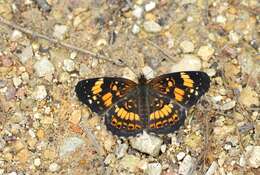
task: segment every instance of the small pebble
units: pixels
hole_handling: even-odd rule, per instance
[[[2,88],[6,86],[6,81],[4,80],[0,80],[0,88]]]
[[[41,159],[40,158],[36,158],[35,160],[34,158],[34,165],[37,167],[41,165]]]
[[[147,165],[146,174],[149,175],[161,175],[162,169],[162,167],[160,163],[150,163]]]
[[[228,36],[230,41],[234,44],[238,44],[240,39],[240,37],[236,32],[232,31],[231,31]]]
[[[214,175],[218,168],[218,165],[216,161],[213,161],[208,170],[205,174],[206,175]]]
[[[5,93],[5,97],[7,101],[14,99],[15,99],[16,91],[16,89],[12,86],[10,87],[8,87]]]
[[[0,59],[2,62],[3,67],[10,67],[14,64],[13,63],[10,57],[4,56],[0,56]]]
[[[20,77],[13,77],[13,80],[12,78],[14,86],[17,88],[22,84],[22,81]]]
[[[134,24],[132,28],[132,33],[135,34],[139,33],[140,32],[140,28],[139,25],[135,24]]]
[[[145,21],[143,24],[144,28],[146,32],[156,33],[161,31],[162,29],[162,28],[159,24],[154,21],[150,21],[152,20],[149,21]]]
[[[17,30],[14,30],[11,35],[10,40],[12,41],[16,41],[20,39],[20,37],[21,39],[23,35],[21,31]]]
[[[198,57],[199,55],[204,61],[208,61],[213,55],[215,51],[212,47],[208,46],[201,46],[199,49],[197,55],[198,53]]]
[[[104,161],[105,164],[108,165],[115,161],[116,159],[115,160],[115,155],[113,154],[108,154]]]
[[[62,157],[71,153],[72,152],[73,152],[79,147],[83,144],[84,144],[84,142],[81,138],[77,137],[67,137],[69,138],[65,138],[63,143],[60,145],[59,154]]]
[[[179,152],[176,157],[177,157],[178,162],[179,161],[183,160],[183,158],[184,158],[186,154],[183,152]]]
[[[49,171],[52,172],[56,172],[60,170],[60,165],[59,165],[56,163],[51,163],[49,166]]]
[[[56,39],[63,40],[65,37],[65,35],[68,30],[68,27],[65,25],[55,25],[54,28],[53,37],[58,38]]]
[[[227,20],[226,17],[222,16],[224,15],[220,15],[216,17],[216,22],[218,23],[225,24]]]
[[[140,164],[140,158],[133,155],[127,155],[123,157],[120,161],[120,166],[129,171],[129,172],[133,172],[137,171],[138,167]]]
[[[198,71],[200,70],[202,66],[201,64],[201,60],[196,56],[189,54],[185,54],[181,60],[177,64],[173,64],[172,68],[171,66],[171,70],[172,72],[189,71]]]
[[[144,13],[143,7],[139,6],[135,5],[137,6],[134,6],[134,10],[132,12],[133,16],[134,16],[138,19],[140,19],[143,15],[143,11]]]
[[[161,152],[164,153],[165,153],[167,148],[166,144],[163,144],[161,147]]]
[[[229,110],[235,107],[236,103],[236,101],[231,101],[226,103],[225,102],[222,106],[221,104],[220,110],[227,111],[225,110]]]
[[[146,153],[153,156],[157,156],[159,154],[161,146],[163,142],[160,138],[153,135],[150,135],[144,132],[143,134],[137,137],[131,138],[130,141],[131,146],[135,149],[139,150],[141,152]]]
[[[85,64],[80,64],[79,73],[81,77],[86,77],[91,71],[91,69]]]
[[[179,167],[178,173],[181,175],[189,175],[193,174],[193,171],[194,173],[196,167],[194,159],[189,155],[187,155],[181,163]]]
[[[30,77],[29,78],[29,74],[27,72],[23,72],[21,75],[21,77],[24,82],[28,82]]]
[[[128,144],[124,143],[123,144],[119,144],[116,149],[115,152],[115,156],[116,154],[117,159],[119,159],[123,157],[124,157],[124,156],[126,153],[128,148]]]
[[[6,145],[6,141],[2,138],[0,138],[0,151],[2,151]]]
[[[259,98],[257,93],[249,87],[248,87],[246,88],[245,88],[242,90],[238,99],[239,103],[244,105],[248,107],[250,107],[252,105],[259,106]]]
[[[47,76],[53,74],[55,70],[53,65],[48,59],[44,58],[38,61],[34,64],[34,68],[38,77],[42,77]]]
[[[260,146],[250,146],[252,145],[245,147],[246,152],[245,153],[245,158],[243,154],[240,159],[240,164],[243,166],[247,165],[252,168],[259,168],[260,166]]]
[[[21,53],[16,53],[16,54],[19,59],[21,63],[25,65],[29,60],[30,59],[33,57],[33,51],[31,46],[29,45],[27,46],[21,50]]]
[[[12,173],[7,173],[7,175],[19,175],[15,172],[10,172]]]
[[[82,116],[81,111],[82,110],[74,110],[71,114],[71,116],[69,118],[69,122],[70,122],[76,125],[80,122]]]
[[[186,41],[182,41],[180,44],[180,48],[182,49],[183,53],[190,53],[194,51],[194,45],[191,41],[185,40]]]
[[[156,3],[153,1],[148,2],[150,3],[145,4],[145,6],[144,7],[146,12],[152,11],[156,6]]]
[[[69,59],[65,59],[63,62],[64,68],[67,72],[71,72],[74,71],[75,67],[75,65],[73,61],[74,60]]]
[[[45,88],[45,86],[41,85],[40,85],[36,87],[33,92],[32,95],[33,96],[35,100],[39,100],[39,101],[44,99],[45,97],[46,99],[47,93],[47,92]]]

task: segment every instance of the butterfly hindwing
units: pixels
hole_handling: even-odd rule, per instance
[[[185,72],[179,72],[161,75],[153,79],[149,82],[150,88],[163,95],[173,99],[177,102],[185,107],[190,107],[195,104],[198,100],[204,93],[208,91],[210,85],[210,81],[209,77],[206,73],[197,71],[189,71]]]
[[[169,98],[161,95],[150,92],[148,97],[150,104],[149,108],[150,110],[148,116],[148,123],[147,127],[149,132],[160,133],[166,134],[172,132],[173,132],[178,129],[181,125],[183,125],[186,115],[186,111],[184,107],[175,102]]]
[[[121,100],[116,103],[111,109],[109,109],[105,115],[105,123],[107,127],[107,129],[111,131],[113,134],[126,137],[127,136],[132,136],[137,134],[141,132],[145,128],[145,124],[144,117],[143,115],[139,113],[138,106],[138,101],[137,94],[138,93],[134,92],[126,96]]]
[[[96,78],[83,80],[78,82],[75,89],[77,95],[80,101],[81,101],[89,107],[92,111],[97,113],[100,114],[104,112],[111,107],[116,102],[122,98],[126,95],[133,89],[136,87],[136,83],[130,80],[122,78],[103,77],[101,78]]]

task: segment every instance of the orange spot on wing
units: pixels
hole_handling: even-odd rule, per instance
[[[187,82],[184,81],[183,85],[187,87],[188,87],[192,88],[193,86],[193,84],[188,82]]]
[[[165,106],[161,109],[161,113],[162,112],[164,116],[166,116],[170,113],[166,110],[166,106],[168,105],[163,105]]]
[[[182,101],[183,100],[183,96],[179,95],[180,94],[175,93],[175,99],[178,101]]]
[[[113,85],[112,89],[113,91],[117,91],[118,89],[116,85]]]
[[[120,117],[123,119],[125,118],[125,116],[129,113],[125,110],[124,109]]]
[[[164,118],[164,115],[161,111],[161,110],[158,111],[160,118]]]
[[[174,91],[174,93],[177,93],[182,96],[185,94],[184,90],[183,90],[179,88],[175,88]]]
[[[112,93],[109,92],[107,93],[106,94],[102,96],[102,100],[105,101],[112,97]]]
[[[150,120],[154,120],[155,116],[155,114],[153,113],[151,114],[150,115]]]
[[[159,112],[158,111],[155,111],[154,115],[155,113],[155,118],[158,119],[160,118]]]
[[[171,107],[169,105],[165,105],[164,108],[168,113],[171,113],[172,111]]]
[[[140,116],[137,114],[135,114],[135,119],[136,121],[140,121]]]
[[[129,120],[133,121],[135,118],[135,114],[132,112],[130,112]]]

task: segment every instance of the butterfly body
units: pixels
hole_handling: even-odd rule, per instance
[[[148,81],[142,74],[138,80],[138,83],[123,78],[107,77],[88,79],[78,82],[75,89],[78,98],[89,107],[92,111],[105,116],[105,123],[108,129],[115,135],[128,137],[136,135],[144,130],[155,133],[164,134],[176,131],[184,122],[187,108],[195,104],[202,95],[208,90],[210,82],[208,75],[203,72],[192,71],[190,72],[181,72],[166,74],[162,75]]]

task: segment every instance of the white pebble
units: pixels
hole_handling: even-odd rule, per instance
[[[44,99],[47,95],[47,90],[46,92],[45,86],[41,85],[40,85],[36,87],[32,94],[32,96],[33,96],[35,100],[39,100],[39,101]]]
[[[49,165],[49,169],[51,172],[55,172],[59,171],[60,167],[61,166],[56,163],[52,163]]]
[[[142,7],[140,6],[136,6],[138,5],[134,6],[134,10],[132,12],[133,16],[134,16],[139,19],[140,18],[143,16],[143,11],[144,11]]]
[[[21,53],[17,53],[16,55],[19,59],[19,60],[22,64],[26,64],[28,60],[32,58],[33,56],[33,51],[31,46],[29,45],[27,46],[26,47],[21,49]]]
[[[165,152],[167,148],[166,144],[163,144],[161,147],[161,152],[164,153],[165,153]]]
[[[54,73],[54,67],[53,65],[48,59],[44,58],[38,61],[34,64],[34,68],[38,77],[42,77],[50,75]]]
[[[17,175],[17,173],[15,172],[11,172],[11,173],[6,174],[8,175]]]
[[[216,161],[213,161],[211,165],[205,175],[214,175],[218,167],[218,165]]]
[[[145,5],[145,11],[148,12],[152,10],[156,7],[156,3],[153,1],[150,2]]]
[[[206,61],[212,57],[215,51],[211,46],[207,46],[207,45],[205,46],[201,46],[199,49],[197,55],[198,53],[198,57],[199,56],[204,60]]]
[[[17,88],[21,85],[22,81],[20,77],[13,77],[13,80],[12,78],[14,86]]]
[[[20,39],[23,35],[21,34],[23,33],[18,30],[14,30],[11,35],[10,39],[12,40],[10,41],[16,41]]]
[[[162,27],[157,23],[155,21],[149,20],[150,21],[145,21],[143,24],[145,31],[153,33],[160,32],[162,29]]]
[[[218,23],[225,24],[227,19],[225,19],[227,18],[222,15],[218,15],[220,16],[217,16],[216,21]]]
[[[177,157],[177,160],[181,161],[185,156],[186,154],[183,152],[179,152],[176,157]]]
[[[68,59],[66,59],[63,61],[64,69],[65,70],[68,72],[71,72],[75,70],[75,65],[73,61],[74,60]]]
[[[190,53],[194,51],[194,45],[191,41],[185,40],[186,41],[182,41],[180,44],[180,47],[184,53]]]
[[[233,31],[230,31],[229,36],[228,34],[229,39],[232,43],[237,44],[239,43],[240,37],[241,36],[237,35],[239,34]]]
[[[132,28],[132,33],[135,34],[139,33],[140,31],[140,27],[136,24],[134,24]]]
[[[149,163],[146,170],[146,174],[149,175],[160,175],[162,171],[162,167],[160,163]]]
[[[68,30],[68,27],[64,25],[55,25],[54,28],[53,37],[54,37],[60,40],[64,39],[65,35]]]
[[[189,54],[185,54],[181,60],[181,61],[176,64],[175,64],[171,67],[171,71],[173,72],[186,71],[199,71],[201,68],[201,60],[196,56]]]
[[[35,160],[34,158],[34,165],[37,167],[41,165],[41,159],[40,158],[36,158]]]

